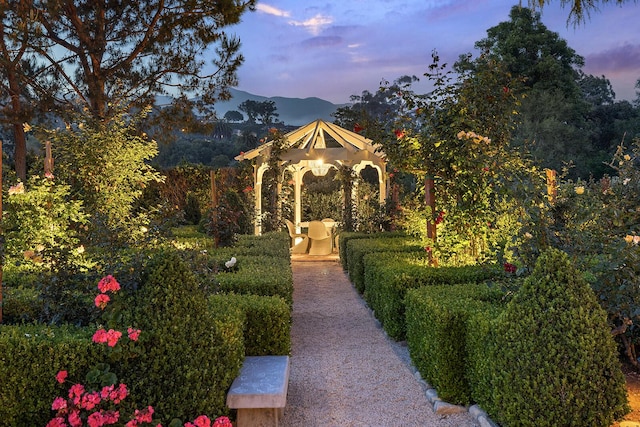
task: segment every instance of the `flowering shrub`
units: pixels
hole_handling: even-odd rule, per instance
[[[110,373],[108,364],[99,363],[87,374],[88,387],[80,383],[74,383],[68,390],[66,398],[59,396],[54,399],[51,408],[57,414],[48,422],[47,427],[78,427],[86,424],[90,427],[99,427],[113,425],[123,425],[127,427],[134,427],[153,423],[158,427],[162,427],[153,417],[155,410],[151,405],[141,410],[135,409],[131,418],[124,425],[120,412],[116,407],[129,395],[129,390],[126,384],[120,383],[116,385],[117,379],[114,373]],[[116,294],[122,287],[113,276],[109,275],[101,279],[98,284],[99,293],[95,300],[95,305],[103,311],[111,300],[108,293]],[[93,336],[92,341],[98,344],[106,344],[111,348],[115,347],[123,335],[120,330],[99,328]],[[232,427],[228,417],[221,417],[215,420],[213,425],[208,417],[201,415],[192,422],[185,423],[183,427]],[[128,326],[127,335],[130,341],[137,342],[142,331]],[[65,369],[57,373],[56,381],[61,384],[66,383],[69,375]],[[179,420],[174,420],[169,427],[183,426]]]

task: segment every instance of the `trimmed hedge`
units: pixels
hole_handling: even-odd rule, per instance
[[[347,245],[350,240],[361,239],[365,239],[385,237],[387,238],[398,237],[407,237],[406,233],[400,232],[369,233],[359,232],[343,232],[338,235],[340,236],[338,242],[339,256],[342,266],[345,271],[349,269],[348,265],[349,259],[347,252]]]
[[[265,256],[237,256],[237,263],[238,267],[237,271],[229,272],[221,271],[215,276],[219,283],[219,287],[220,291],[228,293],[247,294],[266,296],[278,296],[282,298],[291,306],[293,302],[293,277],[289,258],[284,258]]]
[[[606,320],[606,313],[599,304],[593,291],[573,265],[567,254],[551,248],[540,255],[533,271],[494,323],[496,347],[492,387],[494,391],[490,402],[479,402],[497,422],[512,427],[578,426],[583,427],[609,426],[628,411],[625,381],[619,363],[616,347]]]
[[[226,391],[239,372],[244,355],[243,334],[243,316],[241,310],[232,307],[222,310],[212,310],[206,293],[198,284],[190,269],[174,250],[157,254],[149,264],[140,289],[134,296],[132,325],[142,330],[139,341],[143,354],[132,362],[127,362],[124,376],[130,384],[131,398],[126,404],[139,408],[153,405],[160,421],[167,423],[175,417],[184,420],[193,419],[200,414],[221,415],[229,412],[225,405]]]
[[[484,285],[468,284],[442,286],[432,286],[408,290],[406,299],[407,343],[412,360],[422,377],[438,391],[439,397],[448,402],[467,406],[471,401],[472,394],[467,372],[469,359],[467,347],[467,337],[474,326],[470,321],[474,314],[487,310],[488,306],[499,301],[504,294],[501,290]]]
[[[210,297],[210,308],[214,311],[226,311],[228,307],[238,308],[243,314],[245,355],[250,356],[275,355],[289,355],[291,351],[291,310],[288,304],[280,297],[270,297],[251,295],[219,294]]]
[[[40,317],[44,307],[43,302],[40,298],[40,293],[35,287],[3,287],[3,321],[8,324],[28,323],[37,321]]]
[[[1,381],[0,404],[0,426],[24,427],[43,426],[55,415],[50,406],[56,396],[67,396],[69,384],[61,385],[56,382],[55,376],[61,370],[68,370],[71,381],[83,382],[85,375],[94,364],[105,357],[104,348],[92,343],[91,339],[94,329],[65,326],[25,325],[21,326],[0,326],[0,377]]]
[[[374,312],[387,334],[397,342],[405,339],[406,331],[404,298],[408,290],[426,286],[478,282],[502,276],[504,273],[496,267],[492,266],[434,267],[429,266],[424,256],[421,252],[412,254],[402,253],[382,253],[368,254],[364,256],[365,274],[365,289],[364,296],[367,303]]]
[[[347,243],[348,274],[357,291],[362,295],[365,291],[364,276],[365,272],[364,259],[365,255],[373,253],[386,252],[410,252],[419,253],[424,251],[422,246],[419,242],[412,238],[392,237],[383,237],[386,233],[377,233],[381,237],[366,239],[351,239]]]

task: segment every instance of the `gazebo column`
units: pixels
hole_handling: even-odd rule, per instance
[[[382,164],[376,167],[378,171],[379,183],[379,202],[381,205],[385,204],[388,188],[387,183],[389,182],[386,178],[386,166],[383,162]]]
[[[298,233],[302,232],[299,225],[301,221],[301,190],[304,173],[301,167],[295,167],[294,180],[294,201],[295,199],[294,208],[294,221],[296,228],[296,232]]]
[[[264,163],[259,166],[254,166],[255,173],[254,174],[254,180],[255,208],[255,212],[256,216],[254,226],[254,235],[261,235],[262,225],[261,227],[262,205],[262,183],[264,171],[269,167]]]

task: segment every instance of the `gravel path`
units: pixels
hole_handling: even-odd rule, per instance
[[[293,260],[294,296],[292,334],[292,353],[287,404],[281,426],[286,427],[343,426],[354,427],[393,426],[412,427],[474,427],[478,425],[468,412],[444,416],[435,413],[425,395],[425,384],[414,377],[406,347],[394,342],[387,337],[348,279],[337,261],[306,262]]]

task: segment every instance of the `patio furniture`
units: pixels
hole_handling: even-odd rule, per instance
[[[332,253],[333,246],[332,243],[332,236],[326,225],[320,221],[309,221],[308,236],[310,241],[309,254],[312,255],[328,255]]]
[[[293,254],[302,254],[306,253],[309,246],[309,238],[307,234],[299,233],[296,232],[294,224],[290,220],[286,220],[286,223],[288,230],[290,238],[290,249]],[[299,239],[303,239],[298,242],[295,241]]]

